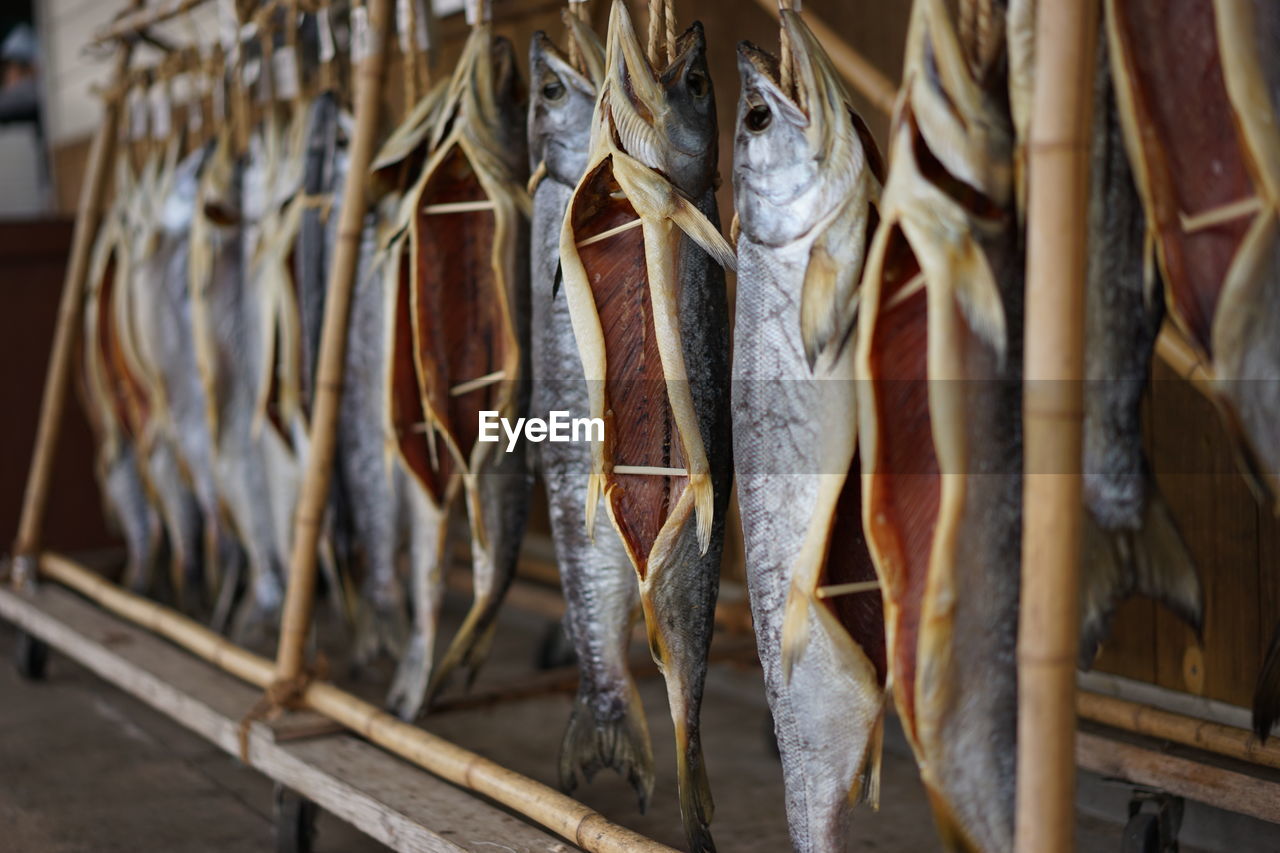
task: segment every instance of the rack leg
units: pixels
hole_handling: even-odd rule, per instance
[[[1121,853],[1178,853],[1178,839],[1183,813],[1184,803],[1183,799],[1161,791],[1142,788],[1135,789],[1128,808],[1129,819],[1125,827],[1122,838]]]
[[[29,681],[43,681],[46,674],[49,651],[48,646],[40,640],[23,631],[19,630],[14,645],[14,664],[20,676]]]
[[[290,789],[278,783],[274,786],[274,803],[276,846],[277,853],[311,853],[316,835],[316,822],[319,810],[315,804]]]

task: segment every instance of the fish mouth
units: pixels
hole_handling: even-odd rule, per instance
[[[627,102],[651,128],[655,122],[655,117],[660,114],[665,102],[665,93],[657,78],[637,34],[629,12],[622,0],[614,0],[609,19],[607,60],[608,64],[608,81],[617,91],[625,93]]]
[[[749,41],[744,40],[738,44],[738,52],[741,59],[750,65],[759,76],[766,79],[780,89],[780,67],[778,59],[768,51]]]
[[[539,64],[544,65],[562,81],[589,95],[595,95],[595,84],[575,66],[566,55],[544,31],[537,31],[533,37],[533,49],[531,67],[531,84],[538,85],[536,71]]]

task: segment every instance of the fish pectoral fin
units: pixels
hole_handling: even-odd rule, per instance
[[[1004,307],[994,275],[981,247],[969,237],[965,237],[954,252],[949,252],[950,280],[958,283],[954,293],[961,310],[971,329],[985,342],[992,347],[1002,361],[1007,351],[1007,325]]]
[[[802,341],[810,369],[814,367],[820,355],[829,350],[836,356],[851,338],[857,317],[859,284],[866,252],[866,228],[872,212],[865,191],[852,195],[816,238],[811,249],[802,287],[800,312]]]
[[[614,152],[613,157],[614,175],[640,217],[649,220],[669,220],[709,254],[711,258],[727,270],[736,271],[736,255],[734,249],[709,219],[662,175],[633,158],[621,152]]]

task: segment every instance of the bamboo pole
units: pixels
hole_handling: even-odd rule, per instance
[[[855,90],[862,94],[873,106],[887,114],[892,113],[897,94],[897,85],[873,64],[867,60],[825,23],[809,13],[804,13],[806,23],[824,47],[836,68]],[[755,0],[758,4],[777,19],[781,19],[778,0]]]
[[[1077,711],[1081,717],[1117,729],[1184,745],[1258,765],[1280,769],[1280,743],[1263,744],[1251,731],[1167,711],[1155,707],[1083,690],[1077,693]]]
[[[95,35],[91,44],[96,45],[115,40],[128,40],[151,27],[187,13],[204,4],[207,0],[171,0],[169,2],[146,9],[143,2],[136,2],[134,11],[121,15],[103,28]]]
[[[374,706],[328,683],[314,682],[306,686],[299,697],[302,704],[455,785],[487,797],[593,853],[675,853],[675,850],[616,824],[572,798],[417,727],[401,721]],[[46,552],[41,555],[40,568],[45,576],[69,587],[100,606],[171,641],[209,663],[264,690],[276,682],[273,662],[240,648],[205,627],[167,607],[124,590],[64,556]]]
[[[1019,701],[1015,846],[1020,853],[1067,853],[1074,850],[1075,796],[1075,702],[1082,495],[1080,477],[1087,196],[1098,0],[1061,0],[1039,6],[1036,35],[1037,75],[1029,149],[1029,169],[1024,396],[1024,503],[1021,600],[1018,649]]]
[[[289,575],[277,656],[277,674],[281,682],[296,680],[303,670],[305,640],[310,627],[315,595],[317,543],[327,504],[336,440],[337,415],[341,392],[348,318],[365,212],[367,208],[366,180],[378,135],[382,88],[386,69],[386,48],[390,19],[390,0],[369,0],[368,42],[356,75],[356,126],[350,151],[350,167],[344,185],[338,236],[328,285],[309,437],[310,453],[295,514]]]
[[[34,445],[25,490],[17,535],[13,546],[14,582],[20,585],[35,578],[34,558],[40,543],[54,461],[62,425],[74,353],[81,329],[85,277],[93,245],[100,222],[104,197],[111,170],[108,165],[114,151],[124,95],[117,88],[126,75],[132,52],[132,42],[124,42],[117,49],[111,74],[111,87],[104,101],[103,117],[92,143],[78,202],[71,252],[63,286]]]

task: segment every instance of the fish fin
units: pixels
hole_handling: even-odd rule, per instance
[[[809,614],[810,598],[807,592],[794,583],[790,587],[786,602],[781,637],[781,651],[784,679],[789,682],[795,664],[800,658],[808,644],[809,636]]]
[[[552,300],[554,302],[558,295],[563,285],[563,267],[557,259],[557,265],[553,279]]]
[[[992,347],[1002,362],[1007,350],[1007,326],[1004,305],[993,273],[980,245],[974,240],[965,238],[956,252],[950,254],[950,280],[957,283],[955,297],[968,324],[981,339]]]
[[[1280,623],[1278,623],[1272,635],[1262,668],[1259,672],[1252,703],[1252,727],[1259,739],[1264,743],[1268,737],[1276,720],[1280,717]]]
[[[641,698],[634,684],[629,681],[627,702],[621,716],[615,719],[601,719],[584,694],[578,693],[561,745],[559,759],[559,775],[561,789],[570,793],[578,786],[579,776],[589,784],[600,769],[609,768],[626,778],[637,795],[640,812],[645,812],[653,792],[655,777],[651,742]]]
[[[883,711],[878,718],[868,738],[863,768],[850,793],[852,802],[856,804],[865,803],[878,812],[880,796],[880,784],[883,749],[884,725],[884,716]]]
[[[601,490],[603,474],[597,471],[593,471],[588,475],[587,493],[585,511],[585,523],[588,540],[594,544],[594,536],[596,517],[601,496]]]
[[[1201,584],[1193,558],[1168,508],[1153,482],[1149,481],[1141,529],[1105,531],[1089,513],[1085,514],[1085,551],[1086,555],[1081,594],[1082,620],[1078,664],[1083,670],[1090,667],[1109,632],[1116,609],[1123,600],[1135,593],[1151,598],[1167,607],[1199,635],[1203,626],[1203,601]]]
[[[690,475],[688,488],[692,490],[696,523],[696,529],[700,555],[706,555],[710,544],[714,517],[714,489],[710,475],[705,473]]]
[[[612,154],[614,174],[637,212],[642,218],[652,220],[670,219],[676,226],[710,255],[712,259],[726,269],[736,272],[736,255],[734,249],[711,221],[664,177],[638,160],[622,152]]]
[[[480,644],[487,629],[482,623],[486,608],[482,602],[476,600],[469,610],[462,625],[452,639],[448,648],[436,666],[432,668],[425,695],[427,708],[447,685],[455,671],[468,660],[474,647]]]
[[[858,291],[867,243],[865,237],[871,212],[863,181],[863,192],[854,193],[816,238],[811,249],[802,287],[800,308],[801,334],[807,360],[811,371],[822,353],[831,350],[836,355],[850,339],[857,317]]]
[[[670,218],[680,229],[700,246],[721,266],[730,271],[736,271],[737,263],[735,250],[710,220],[673,188],[672,195],[674,203],[670,212]]]
[[[678,727],[677,732],[677,753],[678,789],[681,815],[691,853],[715,853],[716,848],[709,829],[714,813],[714,804],[700,744],[690,746]]]
[[[526,188],[527,193],[531,196],[535,193],[538,187],[549,173],[547,163],[544,158],[532,173],[527,183]]]
[[[731,245],[736,246],[740,240],[741,232],[741,224],[739,216],[735,211],[731,221],[729,241]]]

